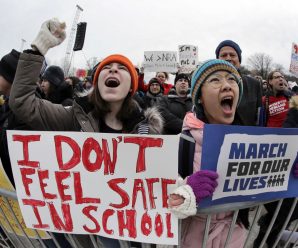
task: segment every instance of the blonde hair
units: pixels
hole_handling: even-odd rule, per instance
[[[294,96],[292,96],[289,102],[289,107],[292,108],[297,108],[298,110],[298,95]]]

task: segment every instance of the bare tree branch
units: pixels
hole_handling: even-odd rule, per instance
[[[252,70],[256,72],[263,78],[267,78],[268,73],[272,70],[273,64],[273,60],[271,56],[264,53],[255,53],[248,58],[248,63]]]

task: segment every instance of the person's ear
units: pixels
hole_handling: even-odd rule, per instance
[[[198,97],[198,104],[203,104],[203,100],[201,96],[199,99]]]

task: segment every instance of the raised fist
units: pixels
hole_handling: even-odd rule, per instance
[[[57,18],[53,18],[49,20],[48,20],[43,23],[39,32],[37,36],[32,43],[31,46],[33,50],[38,50],[41,54],[45,55],[49,49],[58,45],[62,43],[66,37],[65,31],[66,25],[64,22],[60,22]]]

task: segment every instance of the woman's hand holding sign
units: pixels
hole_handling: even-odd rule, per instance
[[[183,203],[185,199],[183,196],[176,194],[171,194],[169,198],[169,199],[168,203],[169,207],[173,208],[171,207],[176,207],[182,204],[183,204]]]
[[[216,179],[218,178],[218,174],[216,172],[209,170],[202,170],[195,173],[188,177],[185,184],[179,187],[170,195],[169,200],[169,206],[174,214],[179,218],[183,219],[196,214],[197,210],[196,208],[201,200],[212,195],[215,189],[218,185]]]
[[[187,183],[192,189],[196,197],[196,201],[199,205],[199,203],[204,198],[212,196],[213,193],[218,184],[217,183],[216,179],[218,178],[218,174],[216,172],[209,170],[202,170],[195,173],[187,178]]]

